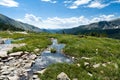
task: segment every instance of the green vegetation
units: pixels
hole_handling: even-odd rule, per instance
[[[20,48],[13,48],[12,52],[17,51],[26,51],[36,53],[35,50],[36,49],[40,49],[40,51],[41,51],[51,44],[50,38],[57,38],[59,42],[59,43],[63,43],[66,44],[66,45],[63,51],[66,55],[73,57],[75,57],[74,60],[73,64],[61,63],[54,64],[49,66],[46,71],[42,74],[39,74],[40,79],[43,80],[56,80],[57,75],[61,73],[61,72],[65,72],[70,78],[71,79],[76,78],[79,80],[118,80],[120,79],[120,40],[107,38],[101,37],[103,38],[98,38],[94,37],[77,35],[76,36],[72,35],[62,34],[56,34],[40,33],[36,33],[22,34],[14,33],[10,34],[9,32],[0,32],[0,36],[4,38],[14,38],[12,39],[24,38],[23,40],[13,41],[13,43],[26,43],[26,46],[24,46]],[[54,51],[56,50],[52,50],[50,51]]]
[[[40,33],[33,33],[25,34],[15,33],[11,32],[13,33],[5,32],[0,32],[0,37],[5,38],[10,38],[15,39],[12,41],[14,43],[20,44],[21,43],[25,43],[26,45],[22,47],[18,48],[16,48],[14,47],[12,51],[9,51],[9,53],[14,52],[21,51],[25,52],[23,51],[27,51],[31,53],[34,52],[32,53],[36,53],[35,50],[36,49],[40,49],[40,51],[45,50],[43,49],[47,48],[47,46],[51,44],[50,38],[45,36],[48,34]],[[20,39],[18,38],[25,38],[22,40],[18,40],[18,42],[16,39]],[[15,40],[16,40],[15,42],[14,40]]]
[[[58,39],[60,43],[65,43],[66,45],[66,47],[64,49],[64,53],[69,56],[74,57],[75,57],[75,60],[73,64],[54,64],[48,67],[44,74],[39,75],[39,77],[43,80],[56,80],[57,75],[61,72],[65,72],[71,79],[76,78],[79,80],[114,80],[119,80],[120,78],[120,59],[119,61],[120,55],[120,40],[113,39],[107,38],[99,38],[87,36],[83,36],[77,35],[79,36],[69,35],[61,35],[55,34],[54,37]]]
[[[2,23],[0,23],[0,31],[4,31],[8,30],[13,31],[25,31],[22,29],[18,28],[11,25],[6,24]]]
[[[51,49],[51,53],[56,53],[56,49],[52,48]]]

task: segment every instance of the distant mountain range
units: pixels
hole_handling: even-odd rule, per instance
[[[79,34],[83,34],[87,35],[91,34],[94,35],[94,33],[97,34],[106,34],[108,37],[120,39],[120,19],[117,19],[109,21],[102,21],[94,23],[87,25],[83,25],[76,27],[68,29],[59,29],[53,30],[47,29],[49,30],[45,29],[41,29],[36,27],[35,26],[20,22],[10,18],[1,14],[0,15],[0,31],[10,30],[13,31],[24,31],[39,32],[43,32],[54,33],[58,33],[71,34],[75,34],[75,35]]]
[[[116,38],[120,39],[120,19],[114,19],[116,20],[106,21],[102,21],[94,23],[87,25],[83,25],[76,27],[68,29],[63,29],[58,31],[57,33],[61,33],[72,34],[78,35],[76,34],[89,34],[93,33],[102,34],[106,34],[107,36],[112,38]]]
[[[31,25],[17,21],[8,17],[4,15],[0,14],[0,31],[8,30],[15,31],[28,31],[37,32],[41,32],[41,29],[38,28],[32,25]]]

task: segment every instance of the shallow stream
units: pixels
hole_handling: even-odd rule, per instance
[[[72,59],[71,59],[62,53],[62,50],[65,46],[65,44],[58,44],[58,43],[57,39],[52,39],[52,45],[47,49],[42,52],[35,61],[35,62],[32,66],[30,71],[28,73],[29,77],[27,78],[30,78],[27,80],[30,80],[30,79],[33,74],[34,73],[38,71],[42,70],[46,68],[50,65],[56,63],[71,63],[72,61]],[[55,53],[51,53],[50,49],[52,48],[56,49],[57,52]],[[19,79],[21,80],[25,80],[27,79]]]

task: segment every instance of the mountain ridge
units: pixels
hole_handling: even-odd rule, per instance
[[[67,29],[63,29],[58,31],[57,33],[74,34],[74,35],[83,34],[87,35],[92,34],[97,34],[102,35],[100,34],[105,34],[109,37],[111,38],[115,38],[120,39],[120,18],[117,18],[119,19],[115,19],[110,21],[101,21],[93,23],[86,25],[80,25],[80,26]]]
[[[42,30],[41,29],[29,24],[18,21],[17,21],[2,14],[0,14],[0,26],[1,24],[0,30],[6,30],[7,28],[8,27],[4,28],[6,26],[4,25],[9,26],[8,31],[9,29],[14,31],[15,28],[15,32],[18,28],[18,30],[22,30],[36,32],[41,32]]]

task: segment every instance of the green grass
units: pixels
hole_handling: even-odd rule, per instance
[[[61,73],[61,72],[65,72],[70,78],[72,80],[73,78],[77,78],[79,80],[119,80],[120,78],[120,40],[107,38],[99,38],[87,36],[81,37],[73,35],[69,35],[65,34],[64,35],[60,34],[56,34],[40,33],[30,33],[26,35],[16,33],[10,34],[6,32],[0,32],[0,36],[6,38],[14,38],[12,39],[24,38],[24,40],[16,41],[12,43],[26,43],[26,46],[24,46],[20,48],[15,48],[11,51],[13,52],[18,51],[26,51],[35,53],[37,53],[33,51],[38,48],[40,49],[40,51],[44,50],[47,46],[51,44],[51,42],[50,38],[57,38],[59,42],[59,43],[63,43],[66,44],[66,45],[63,51],[64,53],[65,54],[72,57],[75,57],[75,61],[71,64],[63,63],[59,63],[51,65],[50,65],[44,73],[45,74],[39,74],[40,79],[43,80],[56,80],[57,75]],[[96,64],[100,64],[100,66],[96,68],[92,67]],[[86,57],[91,59],[82,59],[82,57]],[[91,72],[92,76],[88,75],[89,72],[90,74]],[[85,63],[90,63],[87,65],[85,65]],[[80,64],[80,66],[77,66],[77,64]]]
[[[9,53],[13,52],[22,51],[27,51],[31,53],[37,53],[33,50],[37,49],[41,49],[39,50],[42,51],[46,48],[49,47],[47,46],[51,44],[50,38],[45,36],[48,34],[44,33],[30,33],[26,35],[27,34],[22,34],[14,33],[10,34],[7,32],[0,32],[0,37],[5,38],[13,38],[11,39],[25,38],[22,40],[14,41],[14,39],[12,43],[19,44],[24,43],[27,45],[19,48],[13,48],[13,50],[9,51]]]
[[[66,45],[66,47],[64,49],[64,54],[65,54],[72,57],[74,56],[75,58],[75,62],[72,64],[54,64],[48,67],[44,74],[38,76],[43,80],[56,80],[57,75],[61,72],[65,72],[71,79],[76,78],[79,80],[113,80],[119,80],[120,78],[120,59],[119,61],[120,55],[120,40],[113,39],[107,38],[100,38],[92,37],[88,36],[80,38],[79,36],[69,35],[63,35],[55,34],[53,37],[57,38],[59,41],[59,43],[65,43]],[[96,68],[95,68],[92,66],[96,64],[100,64],[100,66]],[[82,57],[92,58],[90,60],[82,59]],[[89,65],[85,66],[85,62],[89,63]],[[90,73],[93,75],[92,77],[87,74]],[[76,65],[78,64],[82,65],[79,67]],[[107,65],[105,66],[101,66],[105,64]],[[110,63],[110,64],[107,63],[111,62]],[[117,66],[118,68],[115,67]]]

